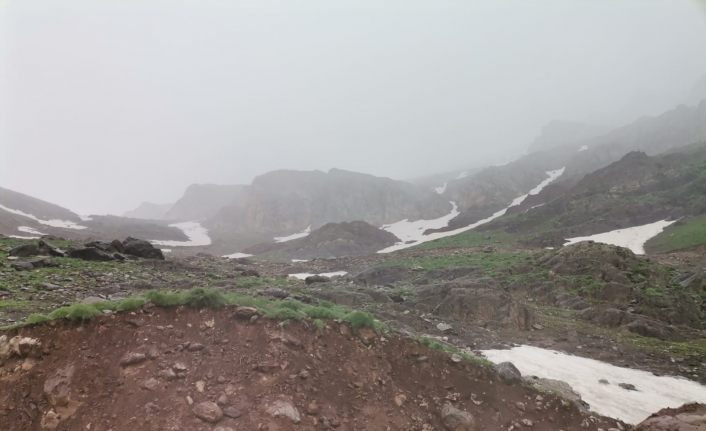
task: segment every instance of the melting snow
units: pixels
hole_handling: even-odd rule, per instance
[[[589,149],[588,145],[582,145],[578,150],[578,152],[582,152],[587,150]]]
[[[304,259],[291,259],[291,262],[296,263],[307,262],[310,260]]]
[[[308,236],[311,232],[311,226],[308,226],[304,231],[297,233],[292,234],[287,236],[277,237],[274,238],[275,242],[280,243],[286,242],[301,238]]]
[[[394,245],[378,251],[378,253],[387,253],[408,248],[422,243],[459,234],[475,228],[479,226],[487,223],[505,214],[509,208],[519,205],[530,195],[535,195],[541,192],[543,188],[549,184],[564,173],[565,168],[546,172],[548,177],[526,194],[518,197],[513,200],[508,207],[498,211],[489,217],[478,221],[470,225],[454,230],[442,232],[435,232],[424,236],[424,232],[429,229],[438,229],[447,227],[450,221],[460,214],[455,202],[451,202],[452,208],[450,213],[437,219],[410,221],[406,219],[392,224],[382,226],[381,229],[385,230],[397,236],[401,241]]]
[[[521,346],[506,350],[490,350],[482,352],[490,361],[497,363],[511,361],[523,374],[564,381],[570,385],[596,413],[634,424],[639,423],[651,414],[668,407],[677,407],[690,402],[706,402],[706,387],[696,382],[681,378],[655,375],[645,371],[618,367],[599,361],[530,346]],[[638,391],[629,391],[618,386],[621,382],[635,385]],[[609,384],[600,384],[601,379],[607,380]]]
[[[460,173],[459,174],[456,178],[457,180],[465,178],[468,176],[468,172],[466,171],[464,171]]]
[[[16,229],[20,232],[26,233],[32,236],[20,235],[9,235],[9,237],[19,239],[37,239],[41,238],[45,234],[31,227],[25,226],[20,226]]]
[[[656,222],[644,225],[610,231],[589,236],[570,238],[566,239],[565,245],[569,245],[585,241],[591,241],[619,246],[628,248],[636,254],[645,254],[644,245],[647,241],[660,233],[668,226],[676,222],[676,220],[672,221],[661,220]]]
[[[288,277],[304,280],[308,277],[310,276],[319,275],[331,278],[335,277],[344,276],[348,274],[348,272],[346,271],[335,271],[337,272],[321,273],[316,274],[312,273],[303,273],[289,274]]]
[[[235,253],[230,254],[226,255],[223,255],[222,257],[230,259],[236,259],[245,258],[253,256],[254,255],[250,254],[237,252]]]
[[[183,222],[171,224],[168,226],[178,228],[188,237],[188,241],[160,240],[151,240],[150,242],[155,245],[168,247],[191,246],[207,246],[211,244],[211,240],[207,229],[197,222]]]
[[[446,182],[441,186],[437,187],[434,189],[437,194],[442,194],[446,191],[448,184],[448,182]]]
[[[43,220],[31,214],[29,214],[19,210],[15,210],[4,206],[0,204],[0,209],[10,213],[31,219],[40,224],[53,227],[60,228],[80,230],[88,228],[71,221],[55,219],[47,220]]]

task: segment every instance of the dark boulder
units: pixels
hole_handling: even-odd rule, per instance
[[[9,252],[9,256],[20,257],[29,257],[39,255],[39,247],[35,244],[23,244],[12,248]]]
[[[126,254],[143,258],[164,260],[164,256],[161,249],[154,247],[149,241],[128,237],[123,243],[123,252]]]
[[[16,261],[18,262],[13,262],[11,263],[11,267],[17,271],[29,271],[35,268],[34,267],[31,262],[25,261]]]
[[[111,261],[115,258],[110,254],[104,251],[94,247],[85,247],[81,248],[69,250],[69,257],[90,261]]]
[[[513,363],[509,362],[503,362],[494,366],[494,368],[500,378],[504,381],[508,383],[514,383],[522,381],[522,374],[516,367]]]
[[[321,275],[312,275],[305,278],[305,282],[308,286],[309,285],[316,283],[322,283],[329,282],[331,278]]]

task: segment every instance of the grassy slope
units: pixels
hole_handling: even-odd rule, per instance
[[[651,253],[662,253],[686,249],[706,245],[706,214],[701,216],[690,218],[681,222],[676,223],[657,236],[653,238],[646,243],[646,250]]]

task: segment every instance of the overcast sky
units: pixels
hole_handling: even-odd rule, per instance
[[[142,201],[171,202],[191,183],[248,183],[256,175],[278,168],[311,169],[345,168],[399,179],[509,159],[522,153],[544,123],[556,118],[618,125],[645,114],[657,114],[688,98],[688,91],[706,72],[706,17],[702,2],[691,0],[558,0],[554,1],[332,0],[237,1],[233,0],[0,0],[0,185],[87,213],[124,212]]]

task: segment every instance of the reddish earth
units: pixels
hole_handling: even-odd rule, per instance
[[[441,413],[447,403],[474,416],[478,430],[605,430],[618,427],[617,421],[583,413],[571,404],[524,387],[505,384],[492,371],[473,363],[454,363],[446,353],[430,350],[416,341],[391,335],[355,334],[347,325],[331,322],[323,330],[301,323],[286,324],[262,319],[253,322],[233,319],[233,310],[150,309],[107,316],[82,324],[60,322],[9,332],[41,340],[43,353],[39,358],[13,358],[0,367],[0,431],[53,429],[60,430],[272,430],[446,430]],[[289,418],[272,416],[278,408],[280,413],[300,414],[299,424]],[[212,413],[211,423],[196,417],[195,410],[206,418]]]

